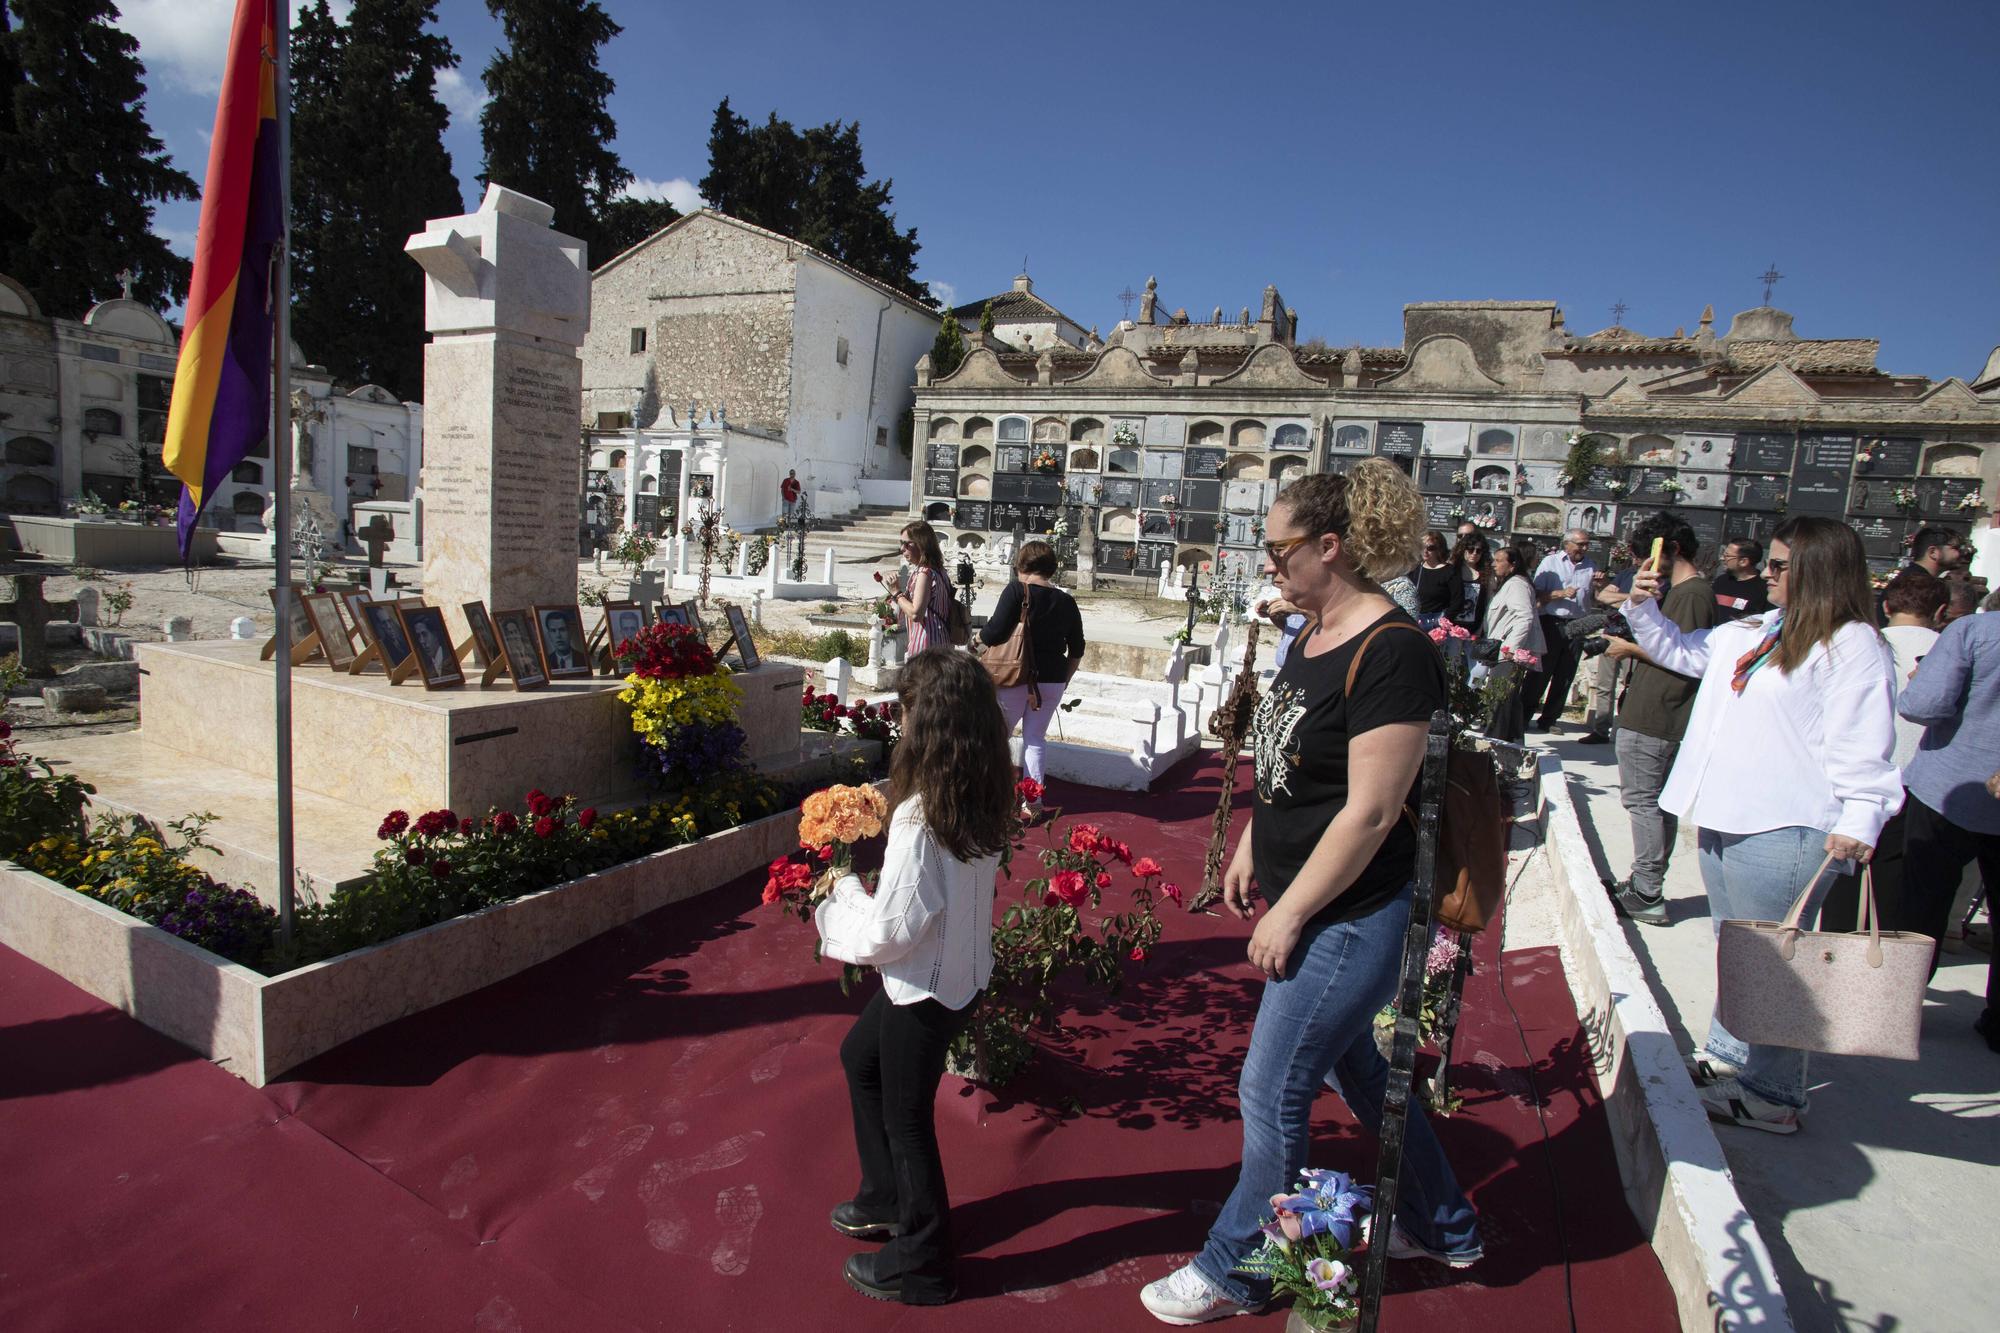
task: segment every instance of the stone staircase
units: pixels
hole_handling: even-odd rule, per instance
[[[814,569],[823,550],[830,546],[835,550],[837,562],[842,565],[874,565],[895,562],[899,550],[900,530],[912,519],[904,507],[887,505],[864,505],[852,513],[836,519],[818,521],[806,540]],[[768,527],[759,531],[775,534],[776,528]]]

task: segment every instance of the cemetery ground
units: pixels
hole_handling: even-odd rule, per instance
[[[1995,1198],[2000,1189],[2000,1061],[1971,1028],[1983,1004],[1991,929],[1982,922],[1971,941],[1948,940],[1925,1007],[1921,1059],[1912,1062],[1814,1055],[1809,1066],[1810,1103],[1801,1133],[1785,1138],[1727,1126],[1715,1130],[1739,1192],[1774,1260],[1794,1326],[1806,1333],[1904,1328],[1932,1333],[1967,1333],[1992,1327],[1991,1257]],[[1691,1050],[1704,1034],[1714,993],[1714,937],[1697,865],[1693,830],[1683,826],[1667,879],[1669,926],[1622,925],[1683,1051]],[[1555,740],[1598,871],[1621,880],[1631,869],[1630,825],[1621,804],[1614,747],[1576,745],[1581,728],[1572,721]]]

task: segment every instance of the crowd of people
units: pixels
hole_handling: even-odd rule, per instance
[[[1838,519],[1795,516],[1778,527],[1767,552],[1750,540],[1708,553],[1684,519],[1662,512],[1630,535],[1640,559],[1613,573],[1598,568],[1582,531],[1541,557],[1467,527],[1453,542],[1423,528],[1423,502],[1407,476],[1385,460],[1365,460],[1345,475],[1314,475],[1287,486],[1268,512],[1263,535],[1267,588],[1255,608],[1279,628],[1278,666],[1249,727],[1256,796],[1221,882],[1224,906],[1251,926],[1243,947],[1264,988],[1238,1078],[1244,1144],[1236,1182],[1190,1262],[1143,1288],[1143,1306],[1167,1324],[1196,1324],[1257,1308],[1270,1284],[1240,1267],[1263,1241],[1262,1219],[1308,1158],[1310,1112],[1322,1086],[1334,1089],[1363,1127],[1379,1129],[1387,1074],[1372,1020],[1394,992],[1413,889],[1417,837],[1402,813],[1418,776],[1429,718],[1448,701],[1446,665],[1427,631],[1455,625],[1494,663],[1525,654],[1537,667],[1500,696],[1487,730],[1502,741],[1557,727],[1582,663],[1589,659],[1587,739],[1613,743],[1635,850],[1629,876],[1612,887],[1619,907],[1641,923],[1668,921],[1666,876],[1682,821],[1692,828],[1711,919],[1778,920],[1810,883],[1838,929],[1856,913],[1860,867],[1871,866],[1881,928],[1944,938],[1958,880],[1974,861],[1990,885],[2000,873],[2000,615],[1954,614],[1968,546],[1942,528],[1918,533],[1910,563],[1876,596],[1858,534]],[[988,649],[1019,640],[1019,680],[1005,686],[952,641],[950,592],[935,531],[918,522],[903,530],[906,572],[893,593],[913,650],[900,683],[906,722],[893,762],[889,846],[875,893],[844,879],[818,912],[826,956],[879,967],[885,979],[842,1046],[861,1176],[855,1195],[832,1210],[835,1230],[882,1247],[849,1257],[845,1276],[862,1294],[919,1305],[955,1295],[948,1197],[932,1114],[947,1048],[992,974],[993,879],[1001,849],[1040,809],[1021,803],[1008,745],[1022,728],[1021,767],[1039,789],[1046,727],[1086,649],[1081,616],[1046,542],[1024,543],[1011,581],[978,637]],[[1807,1103],[1807,1053],[1738,1039],[1717,1017],[1688,1067],[1712,1119],[1776,1133],[1796,1132]],[[1401,1207],[1386,1239],[1390,1258],[1465,1267],[1483,1257],[1479,1219],[1419,1106],[1406,1128]],[[1993,969],[1979,1031],[2000,1051]]]

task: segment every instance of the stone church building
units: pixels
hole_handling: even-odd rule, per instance
[[[1617,326],[1577,336],[1553,301],[1434,302],[1406,306],[1402,347],[1300,351],[1297,316],[1267,287],[1257,317],[1165,315],[1150,280],[1138,315],[1092,351],[1059,341],[1030,350],[1006,342],[998,325],[950,376],[933,378],[928,360],[918,363],[915,422],[925,457],[912,483],[911,510],[951,529],[958,546],[993,551],[1064,521],[1079,532],[1079,564],[1099,574],[1153,576],[1164,566],[1212,563],[1247,573],[1257,567],[1261,515],[1280,486],[1310,471],[1342,470],[1366,455],[1388,456],[1416,478],[1440,530],[1469,518],[1494,534],[1547,545],[1564,527],[1584,526],[1607,548],[1669,504],[1687,515],[1707,545],[1732,537],[1767,538],[1785,512],[1848,516],[1878,566],[1892,566],[1920,522],[1985,523],[2000,464],[2000,354],[1977,384],[1887,373],[1876,366],[1876,340],[1801,338],[1789,313],[1766,306],[1739,313],[1723,331],[1705,310],[1693,332],[1654,337]]]
[[[770,524],[779,514],[779,481],[795,470],[821,516],[847,513],[863,502],[903,504],[911,471],[911,367],[928,351],[941,324],[941,314],[807,245],[710,209],[681,218],[593,272],[591,329],[582,348],[588,494],[602,518],[659,523],[666,509],[685,516],[690,495],[719,497],[730,522],[743,529]]]

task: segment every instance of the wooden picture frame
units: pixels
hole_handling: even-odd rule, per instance
[[[535,628],[535,618],[527,609],[494,611],[492,617],[501,648],[501,657],[487,670],[489,678],[494,672],[494,667],[502,666],[511,677],[517,689],[535,689],[546,685],[549,681],[543,665]]]
[[[385,672],[396,678],[408,664],[414,653],[398,615],[399,603],[372,601],[364,604],[363,612],[370,649],[356,660],[354,671],[371,660],[381,663]]]
[[[295,665],[310,659],[319,649],[316,632],[302,600],[300,589],[296,585],[274,586],[266,590],[273,607],[274,617],[288,616],[291,628],[290,645],[291,660]],[[278,650],[279,638],[276,627],[260,652],[260,660],[273,660]]]
[[[395,613],[412,648],[412,665],[427,691],[461,686],[465,680],[441,608],[424,605],[413,607],[398,602]]]
[[[370,642],[362,608],[372,600],[366,589],[346,593],[341,599],[350,628],[351,638],[358,650],[366,647]]]
[[[580,609],[576,603],[564,604],[536,604],[533,608],[533,622],[544,669],[549,680],[588,679],[593,675],[588,639],[583,631]]]
[[[706,640],[706,627],[700,613],[699,607],[696,601],[690,599],[679,604],[679,608],[685,615],[687,624],[694,628],[698,636]]]
[[[615,654],[618,644],[635,635],[645,628],[645,614],[641,604],[635,601],[607,601],[602,606],[606,648]]]
[[[463,602],[461,608],[470,632],[470,643],[475,655],[473,664],[482,670],[499,661],[503,655],[497,632],[482,600]]]
[[[347,625],[341,615],[338,598],[333,593],[316,592],[303,594],[301,600],[320,651],[332,669],[345,672],[356,656]]]
[[[754,670],[762,663],[752,639],[750,627],[741,607],[732,604],[726,607],[726,616],[738,656],[745,670]]]
[[[661,625],[675,625],[693,628],[685,608],[681,606],[662,602],[658,608],[657,615],[657,623]]]

